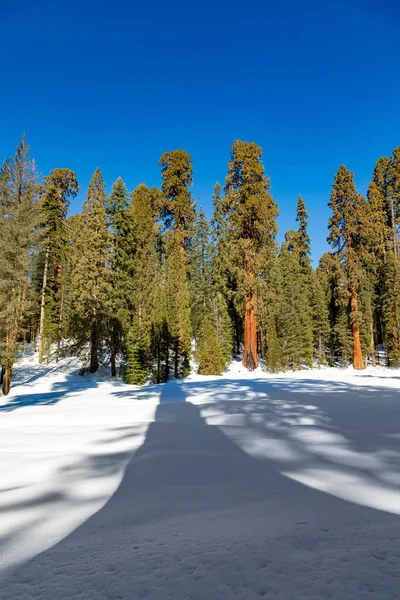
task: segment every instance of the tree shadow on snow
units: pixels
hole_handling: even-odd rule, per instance
[[[387,555],[400,556],[400,519],[392,512],[361,506],[363,489],[367,497],[373,485],[386,496],[382,504],[400,501],[400,481],[383,482],[378,474],[399,466],[398,439],[390,436],[399,424],[375,438],[375,451],[357,448],[357,420],[354,408],[342,415],[337,408],[341,392],[347,390],[351,403],[372,402],[373,388],[352,389],[348,384],[339,385],[305,380],[286,383],[276,380],[212,380],[205,382],[171,382],[161,388],[154,421],[149,426],[144,443],[131,458],[120,485],[106,505],[61,542],[15,570],[0,588],[3,600],[39,595],[42,600],[96,599],[207,600],[274,598],[280,594],[287,600],[310,597],[397,600],[400,590],[396,561],[386,561]],[[99,460],[91,456],[93,472],[112,468],[119,458],[102,454]],[[342,488],[357,482],[354,499],[346,501],[333,492],[342,473]],[[395,391],[384,388],[383,408],[390,410]],[[128,425],[115,431],[115,438],[135,435]],[[312,477],[325,483],[319,488]],[[189,401],[196,396],[199,406]],[[379,447],[384,438],[389,446]],[[360,472],[365,479],[357,483]]]

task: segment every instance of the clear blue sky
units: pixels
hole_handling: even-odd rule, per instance
[[[315,259],[325,250],[330,184],[340,163],[354,171],[359,190],[365,193],[375,161],[400,144],[400,8],[397,0],[277,1],[162,1],[23,0],[1,4],[0,53],[2,60],[0,107],[0,159],[11,153],[25,130],[40,172],[45,175],[54,167],[69,167],[77,172],[83,191],[71,209],[78,210],[92,172],[99,165],[109,187],[120,174],[132,190],[141,181],[153,186],[160,183],[158,160],[163,151],[184,147],[193,157],[195,183],[193,191],[209,214],[214,181],[224,181],[232,141],[237,138],[255,141],[264,148],[264,164],[280,209],[280,239],[286,229],[293,227],[297,194],[303,194],[310,216],[310,231]]]

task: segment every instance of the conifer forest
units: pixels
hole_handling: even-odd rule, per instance
[[[352,365],[356,370],[379,363],[400,367],[400,146],[377,161],[365,198],[357,191],[352,172],[345,166],[332,165],[332,187],[325,192],[330,211],[328,241],[331,249],[312,265],[306,198],[297,197],[296,229],[285,232],[283,243],[276,242],[278,208],[259,145],[237,139],[232,146],[224,180],[214,186],[212,218],[208,218],[191,193],[193,167],[190,155],[184,149],[165,152],[159,159],[161,187],[152,189],[143,184],[130,191],[120,177],[113,184],[109,194],[99,167],[92,175],[80,213],[69,215],[69,204],[81,189],[75,172],[57,167],[39,178],[29,146],[24,137],[13,155],[5,159],[0,172],[0,361],[3,394],[8,394],[13,380],[13,368],[21,344],[34,344],[40,363],[70,355],[82,357],[82,371],[95,372],[102,366],[132,385],[184,377],[194,364],[200,374],[221,375],[234,355],[240,355],[244,366],[251,370],[261,364],[269,373],[325,365]]]

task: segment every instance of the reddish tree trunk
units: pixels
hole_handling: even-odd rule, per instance
[[[5,368],[4,371],[3,375],[2,392],[4,395],[8,395],[11,385],[11,371],[9,368]]]
[[[257,333],[256,310],[256,299],[255,295],[252,291],[248,297],[245,306],[244,333],[244,346],[242,364],[249,369],[253,369],[258,367],[257,344]]]
[[[365,368],[364,362],[361,349],[360,334],[359,326],[357,316],[358,305],[357,300],[357,295],[354,289],[351,292],[350,304],[351,324],[352,328],[353,344],[353,365],[354,369],[361,370]]]

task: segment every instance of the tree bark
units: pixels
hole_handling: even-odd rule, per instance
[[[95,373],[98,369],[99,364],[98,361],[98,327],[97,320],[93,319],[91,326],[91,339],[90,358],[90,362],[89,373]]]
[[[6,365],[3,366],[2,394],[8,395],[11,387],[12,367],[12,358],[14,351],[14,339],[15,333],[12,327],[7,328],[6,343]]]
[[[174,376],[176,380],[178,377],[178,367],[179,349],[179,343],[180,342],[176,341],[175,346],[174,366]]]
[[[56,268],[56,278],[58,282],[60,293],[59,307],[58,324],[57,342],[56,361],[58,363],[61,354],[62,344],[62,334],[64,302],[64,291],[62,281],[62,264],[58,261]]]
[[[112,328],[111,337],[110,352],[111,374],[112,377],[115,377],[117,373],[116,365],[116,361],[117,347],[116,338],[115,325],[113,325]]]
[[[4,368],[3,378],[2,387],[2,392],[4,395],[8,395],[11,385],[11,369],[6,367],[7,368]]]
[[[258,367],[257,344],[257,333],[256,310],[256,298],[254,292],[250,292],[246,301],[245,308],[244,331],[244,346],[242,364],[247,368],[252,370]]]
[[[373,322],[371,322],[371,363],[373,367],[376,367],[375,344],[374,333],[373,325]]]
[[[44,268],[42,285],[41,298],[40,312],[39,331],[39,343],[38,347],[39,355],[39,361],[40,365],[43,361],[44,345],[44,331],[45,309],[46,290],[47,284],[48,265],[49,255],[49,245],[48,243],[46,250]]]
[[[360,335],[360,331],[357,316],[358,307],[357,296],[355,289],[353,288],[351,291],[350,304],[350,310],[351,322],[353,341],[353,365],[354,369],[361,370],[365,369],[361,348]]]

